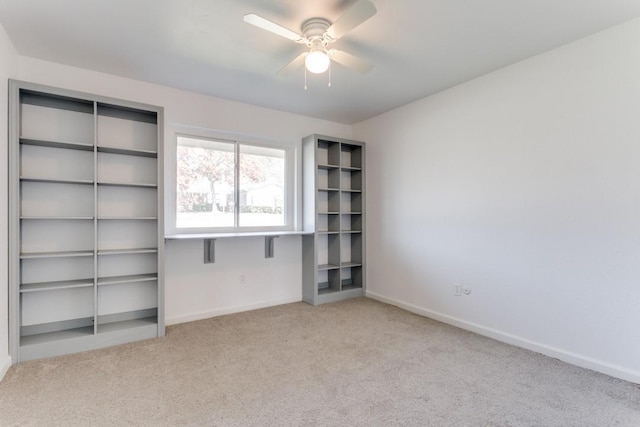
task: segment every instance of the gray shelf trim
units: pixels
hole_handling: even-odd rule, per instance
[[[318,304],[321,304],[335,302],[362,296],[364,295],[364,288],[354,288],[340,291],[323,293],[318,295]]]
[[[97,145],[97,151],[103,153],[135,156],[151,158],[157,158],[158,154],[156,151],[147,150],[129,149],[130,148],[113,147],[101,145]]]
[[[359,234],[363,232],[360,230],[344,230],[344,229],[340,231],[342,232],[340,233],[345,234]]]
[[[53,178],[31,177],[21,176],[19,181],[26,182],[53,183],[62,184],[72,184],[89,185],[93,185],[94,181],[92,180],[69,179]]]
[[[350,262],[342,262],[341,264],[341,268],[362,267],[362,263],[358,262],[354,262],[348,261]]]
[[[107,221],[112,220],[122,220],[147,221],[151,220],[153,221],[158,219],[159,218],[155,216],[151,217],[136,217],[120,216],[108,217],[102,216],[98,216],[97,220],[103,220]]]
[[[339,165],[327,164],[318,164],[318,169],[326,170],[339,169],[340,167]]]
[[[124,249],[102,249],[97,251],[97,255],[100,256],[118,255],[129,254],[158,253],[158,248],[132,248],[128,249],[122,248]]]
[[[318,188],[318,191],[331,192],[337,192],[341,190],[338,188]]]
[[[356,189],[340,189],[341,192],[348,193],[362,193],[362,190]]]
[[[318,269],[319,271],[328,270],[339,269],[340,267],[339,265],[331,264],[320,264],[318,265]]]
[[[98,325],[98,334],[94,336],[94,326],[60,331],[44,334],[21,337],[20,360],[24,361],[80,352],[89,349],[96,349],[146,339],[158,337],[158,321],[140,319],[135,321],[115,322],[103,325]]]
[[[151,321],[155,321],[158,311],[157,307],[149,308],[125,312],[121,312],[104,315],[97,315],[97,322],[99,326],[115,323],[121,323],[129,321],[139,321],[143,323],[148,323]]]
[[[27,104],[65,110],[89,114],[94,114],[94,103],[82,97],[77,97],[62,95],[63,90],[50,91],[40,87],[29,89],[26,87],[33,86],[40,86],[38,85],[22,83],[23,88],[20,95],[20,100],[22,104]]]
[[[77,288],[92,287],[94,283],[92,278],[88,279],[84,279],[64,281],[48,282],[37,283],[23,284],[20,287],[20,293],[36,292],[49,291],[65,289]]]
[[[133,283],[150,281],[154,281],[158,279],[157,273],[150,274],[130,275],[121,276],[105,277],[98,278],[97,283],[99,286],[116,284],[129,283]]]
[[[92,216],[21,216],[20,219],[23,220],[92,220],[95,218]]]
[[[66,141],[43,140],[24,137],[20,137],[20,143],[24,145],[29,145],[45,147],[54,148],[71,149],[85,151],[93,151],[94,147],[92,143],[74,142]]]
[[[93,326],[86,326],[77,328],[61,330],[52,332],[38,334],[22,336],[20,340],[22,348],[41,344],[45,344],[57,341],[80,337],[93,336]]]
[[[361,167],[345,166],[341,166],[340,169],[344,171],[353,171],[357,172],[358,171],[362,171],[362,169]]]
[[[97,103],[97,115],[136,121],[153,124],[158,124],[159,119],[157,111],[149,111],[149,109],[141,109],[137,106],[123,106],[120,100],[117,105],[110,101],[102,101]]]
[[[93,250],[88,250],[86,251],[71,251],[49,252],[23,253],[20,254],[20,259],[26,259],[49,258],[56,258],[79,257],[87,257],[95,255]]]
[[[151,188],[158,188],[157,184],[145,183],[135,183],[115,182],[99,181],[98,180],[97,185],[102,186],[107,186],[128,187]]]
[[[54,337],[59,336],[54,333],[77,330],[86,327],[93,327],[94,317],[84,317],[52,322],[30,325],[20,327],[20,337],[30,337],[38,334],[44,338],[46,335],[50,335]]]
[[[101,324],[98,324],[98,335],[111,333],[115,332],[126,331],[131,331],[137,328],[149,328],[150,326],[154,329],[157,324],[157,320],[155,316],[146,318],[138,319],[126,320]]]
[[[318,294],[321,295],[325,295],[329,294],[338,293],[340,292],[340,290],[336,288],[325,287],[323,288],[319,288],[318,290]]]

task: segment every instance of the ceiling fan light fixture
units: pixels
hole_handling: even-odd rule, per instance
[[[283,73],[291,71],[305,63],[305,81],[307,71],[316,74],[327,72],[331,73],[331,65],[332,61],[365,74],[372,69],[372,65],[354,56],[340,50],[327,48],[328,46],[376,14],[377,10],[371,0],[353,0],[354,2],[338,19],[333,22],[321,17],[313,17],[304,21],[301,26],[301,34],[298,33],[253,13],[244,16],[244,21],[252,25],[297,43],[305,45],[308,49],[298,55],[278,72]]]
[[[312,73],[316,74],[320,74],[325,72],[329,68],[330,62],[330,58],[324,50],[313,50],[305,57],[305,65],[307,70]]]

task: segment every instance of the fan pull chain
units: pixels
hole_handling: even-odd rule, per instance
[[[307,88],[307,70],[305,65],[304,70],[304,89],[306,92]]]
[[[331,62],[329,62],[328,73],[329,71],[328,75],[329,79],[328,83],[328,87],[331,87]]]

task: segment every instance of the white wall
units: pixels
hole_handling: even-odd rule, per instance
[[[640,49],[640,20],[633,21],[527,60],[354,126],[354,138],[368,141],[368,171],[368,218],[368,294],[426,315],[612,375],[640,382]],[[471,296],[453,296],[455,283],[471,287]]]
[[[15,75],[17,64],[17,54],[12,43],[6,33],[4,27],[0,24],[0,147],[0,193],[0,240],[0,380],[4,376],[11,363],[8,348],[8,224],[8,172],[7,168],[8,156],[7,122],[8,88],[8,79]]]
[[[301,238],[297,236],[283,236],[275,240],[275,258],[264,259],[264,238],[220,239],[216,241],[216,263],[203,264],[203,240],[187,241],[168,241],[166,246],[165,281],[165,316],[168,324],[208,317],[215,315],[301,300]],[[297,142],[310,133],[328,134],[340,137],[351,137],[351,127],[344,125],[187,92],[166,87],[25,57],[18,57],[18,79],[165,107],[165,147],[173,136],[170,127],[172,123]],[[172,160],[171,153],[166,152],[167,163]],[[240,275],[245,275],[245,284],[240,283]],[[164,182],[167,188],[171,187],[170,182]]]

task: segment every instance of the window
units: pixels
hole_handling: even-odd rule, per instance
[[[239,207],[240,211],[239,218],[240,227],[249,226],[285,226],[284,208],[285,192],[285,163],[286,153],[285,149],[258,147],[243,144],[239,144]]]
[[[169,234],[274,231],[290,231],[296,228],[296,190],[298,184],[296,174],[296,158],[298,151],[294,144],[276,143],[267,141],[222,137],[176,133],[175,198],[173,215],[169,215]]]

